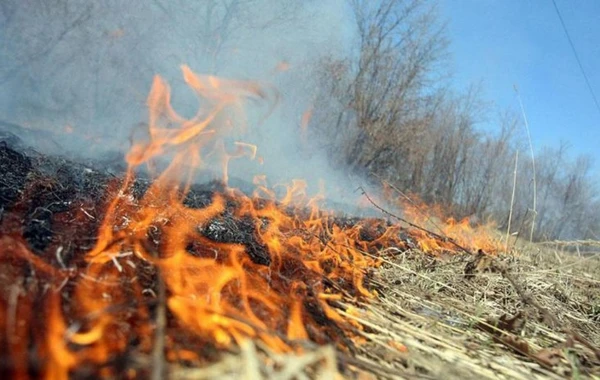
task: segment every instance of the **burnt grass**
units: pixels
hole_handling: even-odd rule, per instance
[[[0,142],[0,242],[12,241],[22,243],[29,251],[56,270],[70,273],[74,276],[87,265],[84,259],[85,253],[94,247],[107,206],[122,182],[122,167],[113,167],[102,162],[76,162],[65,158],[43,155],[6,140]],[[11,307],[11,287],[19,285],[22,298],[29,298],[26,311],[22,303],[17,305],[16,313],[21,316],[26,313],[43,315],[46,303],[42,300],[50,285],[57,286],[50,273],[37,273],[36,266],[22,258],[0,256],[0,301],[5,310]],[[271,262],[267,248],[260,239],[257,229],[266,227],[270,221],[262,220],[263,226],[248,217],[236,217],[233,212],[237,206],[235,199],[226,197],[227,205],[225,212],[199,228],[199,233],[207,239],[216,243],[234,243],[243,245],[249,257],[255,264],[268,266]],[[304,307],[314,323],[306,328],[310,338],[320,344],[332,342],[351,352],[355,351],[352,341],[337,324],[326,315],[316,300],[317,296],[308,289]],[[225,187],[220,181],[211,181],[204,184],[194,184],[184,200],[184,205],[191,208],[203,208],[211,204],[214,193],[224,193]],[[128,350],[112,358],[105,365],[115,370],[141,366],[135,353],[143,339],[134,334]],[[134,273],[141,287],[158,294],[159,281],[158,273],[152,265],[141,262]],[[3,336],[0,340],[0,353],[4,359],[0,363],[0,372],[9,376],[19,372],[19,366],[14,363],[15,349],[8,343],[11,337]],[[40,375],[40,342],[32,338],[25,349],[16,353],[27,354],[26,369],[30,375]],[[69,302],[73,296],[75,281],[69,281],[60,288],[65,318],[70,321],[69,312],[77,307]],[[368,242],[373,241],[385,231],[388,222],[382,220],[378,225],[363,230],[360,237]],[[141,175],[133,185],[132,195],[139,200],[152,183]],[[351,228],[362,221],[358,218],[338,216],[332,221],[342,228]],[[219,356],[216,349],[206,342],[202,342],[203,355],[209,362]],[[21,338],[38,334],[44,329],[33,320],[25,324],[29,332],[21,333]],[[98,373],[98,368],[81,365],[73,375],[77,377],[86,377]],[[298,272],[297,264],[305,270],[301,262],[285,262],[280,277],[285,279],[286,273]],[[160,228],[148,231],[148,244],[159,247],[161,238]],[[143,300],[151,318],[156,314],[156,298],[148,297]],[[125,320],[136,321],[138,305],[132,304],[129,311],[123,311]],[[180,334],[182,346],[193,347],[198,344],[196,338]],[[323,277],[324,286],[338,289],[345,286]],[[187,250],[192,255],[201,254],[202,248],[191,242]],[[133,292],[131,285],[123,281],[124,293]],[[135,300],[139,299],[133,294],[128,298]],[[145,373],[142,365],[138,373]],[[240,187],[251,187],[242,183]]]
[[[310,286],[305,290],[303,307],[311,322],[305,326],[311,342],[301,342],[303,348],[316,349],[314,343],[336,345],[337,371],[348,377],[360,377],[364,372],[381,378],[412,377],[441,378],[519,378],[523,379],[600,376],[600,353],[597,342],[600,337],[600,260],[595,256],[581,258],[528,243],[515,243],[510,251],[495,256],[441,253],[437,257],[423,254],[408,229],[399,228],[394,247],[378,240],[390,225],[389,221],[341,215],[329,220],[343,230],[361,225],[358,239],[369,244],[369,253],[381,255],[382,266],[367,275],[364,286],[377,290],[378,298],[372,304],[360,306],[368,312],[358,315],[365,341],[357,346],[352,337],[324,312]],[[72,277],[59,287],[63,314],[68,325],[86,327],[86,316],[78,315],[74,301],[77,274],[88,266],[83,257],[94,247],[107,206],[122,183],[123,165],[112,162],[86,162],[39,154],[20,145],[17,139],[4,139],[0,137],[0,308],[0,373],[3,379],[25,374],[38,378],[45,367],[42,337],[47,326],[42,318],[48,305],[45,299],[51,288],[57,286],[55,270]],[[152,264],[138,259],[136,269],[124,276],[120,285],[128,304],[114,304],[114,310],[107,310],[123,323],[121,332],[129,337],[126,349],[112,355],[102,365],[84,364],[71,371],[71,378],[86,378],[109,374],[114,377],[132,368],[137,377],[150,377],[154,363],[149,355],[154,340],[143,327],[153,323],[159,312],[160,275]],[[226,196],[225,211],[197,229],[204,242],[190,242],[186,251],[192,256],[206,256],[206,242],[240,244],[255,265],[270,266],[272,259],[257,230],[268,227],[269,221],[236,216],[236,199]],[[223,373],[244,375],[245,365],[232,369],[227,355],[240,355],[234,348],[226,353],[211,342],[178,328],[176,319],[167,311],[167,335],[178,347],[199,353],[205,363],[189,362],[182,358],[170,363],[169,371],[195,377],[202,375],[202,366],[229,363]],[[186,208],[203,208],[210,205],[215,193],[224,194],[225,186],[218,180],[192,186],[184,201]],[[292,276],[312,276],[297,258],[290,257],[274,275],[282,284]],[[322,285],[356,298],[344,280],[322,277]],[[151,184],[150,180],[141,176],[133,183],[132,196],[139,201]],[[149,251],[161,245],[161,229],[147,230]],[[264,379],[277,374],[277,370],[255,361]],[[33,254],[32,258],[11,255],[10,251],[18,252],[20,245]],[[294,361],[272,356],[281,370]],[[134,277],[144,297],[135,294],[129,277]],[[310,376],[317,369],[308,365],[298,370]],[[20,323],[9,325],[9,310]],[[239,182],[237,188],[252,189],[249,184]],[[289,210],[302,218],[303,210]],[[329,236],[319,236],[325,245]],[[40,266],[37,259],[49,266]]]

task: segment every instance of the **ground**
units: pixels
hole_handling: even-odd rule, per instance
[[[350,277],[335,277],[343,299],[331,298],[330,304],[344,319],[345,330],[331,330],[329,334],[321,334],[323,329],[337,327],[320,309],[303,314],[305,326],[309,317],[319,317],[320,323],[312,324],[311,336],[320,337],[320,342],[337,340],[335,346],[294,338],[295,354],[274,353],[264,343],[247,340],[222,350],[205,349],[202,363],[163,357],[165,341],[178,327],[171,315],[171,330],[166,329],[165,290],[157,269],[142,261],[131,267],[119,265],[115,257],[107,266],[120,282],[113,295],[118,298],[134,279],[140,284],[140,299],[148,301],[146,314],[136,317],[145,323],[127,323],[133,315],[126,308],[111,310],[121,331],[135,337],[113,351],[113,357],[90,366],[61,367],[65,375],[87,377],[95,373],[118,373],[124,367],[130,379],[152,373],[159,379],[166,369],[171,378],[246,378],[250,379],[369,378],[600,378],[600,242],[533,244],[511,238],[508,247],[502,243],[498,252],[464,252],[442,235],[414,235],[407,225],[396,231],[398,236],[385,245],[375,240],[389,226],[383,219],[369,227],[368,219],[333,218],[340,227],[362,226],[359,233],[373,250],[346,259],[356,260],[371,256],[368,272],[363,278],[369,297],[344,290]],[[2,322],[9,345],[0,346],[11,358],[3,361],[1,370],[24,374],[44,370],[40,358],[49,358],[45,346],[74,355],[95,347],[85,342],[73,342],[71,328],[79,329],[82,322],[108,313],[103,302],[97,314],[70,315],[79,305],[73,297],[75,286],[90,267],[81,255],[91,249],[103,214],[101,200],[114,194],[109,185],[114,176],[61,159],[42,156],[27,157],[0,144],[0,219],[2,300],[5,306]],[[226,213],[203,224],[204,243],[244,243],[251,260],[245,268],[263,268],[268,261],[265,248],[251,233],[255,225]],[[189,193],[184,203],[204,208],[217,188],[203,187]],[[40,325],[37,315],[52,315],[51,310],[64,313],[70,325]],[[288,232],[326,248],[334,244],[331,239],[317,240],[294,228]],[[140,180],[133,186],[131,202],[151,183]],[[289,271],[299,282],[307,282],[306,271]],[[423,252],[423,240],[434,237],[439,240]],[[62,291],[63,307],[59,307],[58,292],[47,292],[53,287]],[[193,257],[202,247],[190,246],[185,249]],[[83,291],[81,300],[88,302],[95,295]],[[350,273],[355,273],[356,261],[347,261]],[[161,240],[149,229],[147,238]],[[474,239],[463,244],[477,248]],[[93,355],[81,362],[95,363]],[[55,347],[58,342],[65,343],[62,351]],[[31,340],[39,343],[24,345],[18,343]],[[123,271],[135,272],[129,278]],[[154,330],[155,340],[147,335]]]
[[[172,368],[174,377],[206,378],[220,376],[235,378],[251,369],[256,377],[273,378],[423,378],[456,379],[508,378],[513,379],[600,378],[600,360],[598,349],[600,338],[600,259],[598,254],[574,254],[549,245],[520,243],[508,253],[479,258],[468,255],[450,255],[432,256],[416,250],[398,252],[392,248],[382,252],[384,260],[373,283],[379,293],[377,299],[368,304],[344,303],[345,315],[358,321],[364,328],[360,334],[364,340],[354,355],[337,353],[330,347],[319,348],[297,356],[275,355],[249,342],[238,355],[226,356],[223,361],[202,369]]]

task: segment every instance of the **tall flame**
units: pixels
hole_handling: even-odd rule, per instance
[[[186,198],[198,170],[217,162],[221,166],[222,179],[226,184],[228,160],[244,156],[255,157],[257,147],[241,142],[234,143],[235,151],[227,152],[226,137],[244,128],[243,103],[249,99],[268,99],[269,95],[255,83],[225,80],[193,73],[187,66],[182,66],[185,83],[198,95],[202,106],[192,118],[185,119],[172,108],[169,86],[161,77],[155,77],[148,99],[149,120],[147,141],[135,143],[126,158],[130,168],[116,195],[110,203],[99,231],[97,245],[85,256],[88,265],[75,286],[77,313],[83,322],[78,331],[68,333],[64,319],[56,310],[60,301],[53,298],[49,305],[53,340],[62,333],[67,342],[81,347],[75,352],[69,352],[66,344],[49,344],[47,348],[50,361],[47,374],[67,374],[75,364],[85,360],[102,363],[127,348],[132,333],[123,331],[123,321],[139,319],[148,321],[153,308],[148,307],[148,295],[139,283],[140,268],[151,268],[166,286],[171,327],[181,329],[198,341],[218,347],[227,347],[248,338],[259,339],[275,350],[283,352],[299,348],[295,341],[309,339],[322,343],[332,339],[325,328],[329,319],[348,331],[359,326],[344,320],[330,304],[331,300],[339,299],[342,291],[358,297],[371,297],[372,293],[363,286],[365,269],[377,265],[376,261],[363,255],[352,232],[342,230],[317,208],[318,199],[308,199],[303,181],[294,181],[280,200],[265,184],[266,178],[257,179],[257,197],[251,198],[231,188],[214,194],[208,203],[199,208],[186,205]],[[239,242],[216,242],[207,238],[202,232],[212,227],[220,217],[249,222],[257,245],[251,248]],[[134,197],[135,173],[144,164],[154,179],[139,201]],[[134,332],[143,348],[150,349],[151,323],[132,322],[125,328]],[[168,349],[173,357],[185,351],[189,360],[191,350],[170,340]],[[161,157],[168,157],[170,161],[161,171]],[[133,302],[139,306],[133,311],[124,310]],[[330,285],[331,280],[339,284],[340,291]],[[202,359],[202,352],[195,352],[195,359]]]
[[[164,302],[167,308],[164,356],[169,360],[201,363],[216,349],[230,348],[246,339],[257,339],[276,352],[301,351],[305,339],[321,344],[334,342],[341,349],[349,349],[359,325],[340,314],[336,300],[367,300],[376,294],[365,285],[368,270],[381,264],[374,253],[386,246],[407,247],[399,226],[373,219],[355,223],[318,209],[323,196],[308,197],[304,180],[295,180],[281,192],[268,185],[266,176],[256,175],[252,197],[226,186],[230,160],[257,157],[257,146],[230,139],[243,134],[248,125],[243,107],[250,100],[274,105],[278,99],[271,89],[253,82],[228,80],[197,74],[183,65],[183,78],[199,99],[199,109],[190,119],[173,110],[169,86],[160,76],[155,76],[147,101],[149,113],[146,135],[134,142],[126,157],[128,168],[124,177],[109,184],[105,199],[89,200],[105,207],[95,246],[71,262],[76,267],[66,268],[56,247],[39,256],[31,252],[20,235],[0,236],[0,263],[6,272],[0,281],[14,285],[1,296],[0,323],[8,332],[0,337],[0,348],[11,360],[15,377],[26,378],[33,364],[27,353],[32,341],[40,372],[49,378],[66,378],[81,367],[92,366],[102,376],[117,376],[116,360],[134,349],[147,354],[154,350],[158,304]],[[192,191],[194,183],[211,179],[205,170],[219,168],[222,185],[205,198]],[[49,288],[23,283],[24,273],[30,266]],[[75,220],[88,220],[89,215],[83,207],[73,212]],[[143,368],[130,367],[126,377],[144,376]],[[46,323],[40,326],[31,313],[39,309]],[[19,223],[17,216],[1,220],[2,226]],[[49,263],[54,255],[61,268]],[[432,239],[423,244],[443,244]],[[137,178],[142,171],[150,178]]]

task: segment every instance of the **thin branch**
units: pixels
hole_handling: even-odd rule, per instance
[[[532,176],[533,184],[533,214],[531,227],[530,234],[530,241],[532,241],[535,228],[535,224],[537,215],[537,185],[536,176],[535,157],[531,137],[530,130],[523,103],[520,94],[516,85],[514,85],[514,89],[517,95],[518,100],[520,105],[522,115],[527,133],[528,141],[529,144],[532,163],[533,177]]]
[[[382,182],[390,187],[401,195],[412,205],[426,218],[425,223],[429,222],[436,228],[437,228],[440,233],[444,233],[443,229],[436,223],[431,219],[431,215],[427,212],[419,205],[397,187],[386,180],[381,178],[380,176],[375,173],[371,174]]]
[[[2,84],[13,78],[18,73],[50,54],[58,44],[62,42],[65,36],[90,19],[93,5],[88,5],[81,14],[52,41],[24,60],[10,69],[8,73],[4,74],[0,80],[0,84]]]
[[[554,240],[552,241],[547,241],[539,243],[541,244],[548,244],[560,246],[574,246],[572,245],[581,246],[593,246],[600,247],[600,241],[596,240],[578,240],[568,241]]]
[[[397,220],[405,223],[412,227],[422,231],[429,235],[441,240],[445,242],[449,242],[457,248],[465,253],[473,255],[471,251],[457,243],[451,238],[445,235],[441,235],[427,229],[423,227],[413,223],[390,212],[384,209],[375,202],[367,193],[362,187],[359,187],[362,193],[373,206],[383,213]]]

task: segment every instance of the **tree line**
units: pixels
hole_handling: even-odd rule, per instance
[[[346,57],[326,58],[320,63],[321,81],[320,104],[329,104],[313,122],[315,140],[324,142],[330,152],[336,152],[331,158],[339,165],[379,179],[383,178],[404,191],[415,194],[427,203],[440,205],[457,218],[474,216],[481,220],[493,220],[505,231],[510,222],[512,233],[537,240],[562,239],[600,239],[600,192],[591,174],[593,166],[591,158],[586,156],[571,157],[568,143],[562,143],[557,147],[546,147],[531,157],[521,115],[507,110],[490,121],[497,126],[495,132],[483,132],[476,126],[483,120],[489,121],[491,111],[475,85],[460,93],[450,90],[451,77],[443,69],[447,60],[447,38],[434,3],[426,0],[383,0],[375,3],[367,0],[349,0],[357,32],[357,51]]]
[[[499,227],[535,239],[600,239],[600,193],[592,175],[593,161],[587,156],[572,157],[567,143],[539,150],[532,158],[520,114],[511,111],[495,112],[481,95],[476,84],[461,92],[453,90],[451,74],[447,70],[449,59],[448,35],[433,0],[339,0],[348,15],[344,26],[351,35],[350,48],[331,47],[330,52],[308,55],[300,70],[291,74],[293,90],[287,92],[313,99],[312,116],[306,132],[313,146],[326,154],[337,169],[361,174],[377,183],[381,178],[426,202],[441,205],[455,217],[475,216],[481,220],[495,220]],[[318,1],[237,0],[215,1],[154,0],[142,6],[113,1],[92,4],[75,0],[28,1],[6,0],[0,6],[0,51],[5,59],[0,65],[0,80],[5,90],[0,96],[0,111],[7,120],[24,123],[36,116],[54,127],[66,119],[79,124],[107,124],[102,133],[118,134],[123,124],[138,122],[144,113],[130,110],[141,108],[152,74],[173,71],[178,64],[187,63],[202,73],[221,74],[222,68],[242,60],[236,47],[250,43],[254,50],[262,50],[258,36],[309,35],[306,21],[322,11]],[[477,126],[483,121],[496,126],[495,132],[484,132]]]

